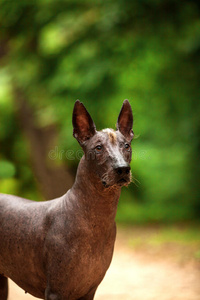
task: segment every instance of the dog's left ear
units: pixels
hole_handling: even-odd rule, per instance
[[[134,134],[132,129],[133,125],[133,116],[131,106],[128,100],[124,100],[121,110],[119,114],[116,127],[126,138],[129,142],[133,139]]]

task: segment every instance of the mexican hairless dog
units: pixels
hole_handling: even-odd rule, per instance
[[[69,300],[81,299],[90,300],[94,298],[95,291],[102,280],[111,262],[116,234],[115,216],[122,185],[128,185],[131,179],[130,169],[131,153],[131,148],[130,144],[133,137],[132,127],[133,123],[132,111],[128,100],[124,100],[117,122],[117,130],[109,129],[97,131],[94,122],[82,103],[77,99],[73,112],[73,134],[83,149],[85,154],[80,161],[74,185],[66,194],[59,198],[42,202],[36,202],[10,195],[0,194],[0,300],[6,300],[8,292],[7,278],[9,277],[27,292],[38,298],[49,300]]]

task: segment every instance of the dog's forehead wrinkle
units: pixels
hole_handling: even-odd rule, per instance
[[[102,143],[106,142],[106,138],[102,133],[101,131],[98,131],[95,136],[93,136],[90,140],[92,146],[94,146],[98,143]]]

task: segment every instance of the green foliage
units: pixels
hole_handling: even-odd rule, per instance
[[[0,178],[9,178],[14,176],[15,174],[15,166],[10,162],[3,160],[1,160],[0,163]]]
[[[128,98],[132,104],[135,120],[134,131],[138,138],[133,141],[133,156],[132,169],[133,175],[140,183],[136,186],[123,191],[119,206],[118,220],[135,222],[154,221],[170,221],[198,218],[200,211],[200,194],[199,190],[200,174],[199,138],[200,128],[199,116],[200,112],[199,68],[200,34],[200,7],[197,1],[156,0],[142,1],[111,0],[107,1],[71,0],[10,1],[2,0],[0,4],[1,47],[0,58],[1,67],[0,76],[0,135],[1,149],[0,160],[9,162],[10,167],[0,166],[0,173],[12,177],[17,188],[8,187],[8,192],[37,196],[29,160],[27,144],[23,137],[15,116],[16,107],[13,92],[13,86],[19,87],[25,94],[35,116],[38,128],[43,128],[56,125],[59,130],[58,149],[78,151],[79,146],[72,136],[71,114],[74,102],[78,98],[83,101],[95,120],[97,128],[114,127],[123,99]],[[77,158],[66,163],[74,170],[77,163]],[[61,158],[66,161],[65,154]],[[15,168],[15,174],[10,168]]]

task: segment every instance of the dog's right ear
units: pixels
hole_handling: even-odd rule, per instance
[[[126,100],[128,99],[124,100],[120,113],[118,117],[117,124],[117,130],[119,130],[127,139],[130,143],[133,138],[134,134],[132,129],[133,125],[133,118],[132,109],[130,104],[128,100]]]
[[[75,103],[73,111],[72,124],[73,122],[73,136],[77,139],[81,146],[82,144],[96,133],[96,127],[90,115],[83,104],[78,100]]]

